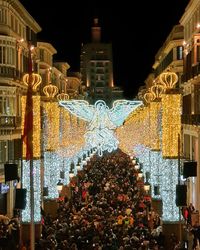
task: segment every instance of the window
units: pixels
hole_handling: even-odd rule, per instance
[[[5,64],[14,66],[14,48],[13,48],[9,46],[0,46],[0,64]]]
[[[7,11],[4,9],[0,9],[0,23],[6,24],[7,22]]]
[[[197,62],[200,62],[200,46],[197,46]]]
[[[11,28],[14,29],[14,18],[12,14],[11,17]]]
[[[11,90],[6,90],[0,89],[0,115],[15,116],[16,114],[17,107],[16,106],[16,100],[15,91]]]
[[[40,60],[43,61],[44,61],[44,49],[40,49]]]
[[[6,160],[7,150],[7,142],[5,141],[0,141],[0,163],[5,163],[7,159]]]
[[[177,60],[182,60],[183,58],[183,47],[182,46],[178,46],[177,49]]]

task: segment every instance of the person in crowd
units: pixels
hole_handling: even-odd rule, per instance
[[[192,248],[195,250],[197,246],[199,240],[199,244],[200,242],[200,226],[198,221],[196,221],[194,225],[191,229],[191,231],[194,237],[193,238],[193,244]]]

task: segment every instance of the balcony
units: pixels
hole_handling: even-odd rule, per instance
[[[7,66],[0,66],[0,77],[4,77],[13,78],[15,77],[15,69],[11,67]]]
[[[11,116],[0,116],[0,129],[6,129],[10,128],[11,129],[15,129],[16,127],[20,127],[21,125],[21,117]]]
[[[199,126],[200,126],[200,114],[193,114],[195,115],[189,114],[184,114],[186,115],[182,115],[181,118],[182,124],[192,125]]]
[[[200,74],[200,64],[199,64],[192,66],[191,70],[186,73],[182,75],[182,83],[186,82],[191,79]]]

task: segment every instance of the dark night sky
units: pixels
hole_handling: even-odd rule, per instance
[[[134,1],[126,0],[122,1],[96,0],[78,0],[72,0],[68,1],[62,0],[55,1],[51,0],[19,0],[42,28],[42,32],[38,33],[38,40],[45,41],[51,43],[58,52],[54,59],[68,62],[71,67],[70,71],[79,71],[80,55],[81,42],[86,43],[90,41],[90,28],[93,22],[93,17],[98,17],[102,30],[102,42],[112,42],[113,46],[114,72],[114,81],[116,86],[121,86],[124,90],[126,98],[132,98],[138,91],[139,86],[143,85],[144,81],[151,70],[152,65],[154,61],[154,57],[158,50],[162,45],[174,25],[178,24],[181,17],[190,0],[144,0]]]

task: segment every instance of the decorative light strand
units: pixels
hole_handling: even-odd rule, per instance
[[[38,223],[41,222],[41,178],[40,171],[41,161],[39,160],[33,160],[33,177],[34,185],[33,183],[34,193],[34,222]],[[30,161],[26,161],[24,159],[22,163],[23,165],[23,171],[22,180],[23,188],[27,189],[26,200],[26,206],[24,210],[22,210],[22,222],[26,223],[30,223],[31,221],[30,199],[30,177],[29,179],[30,173]]]

